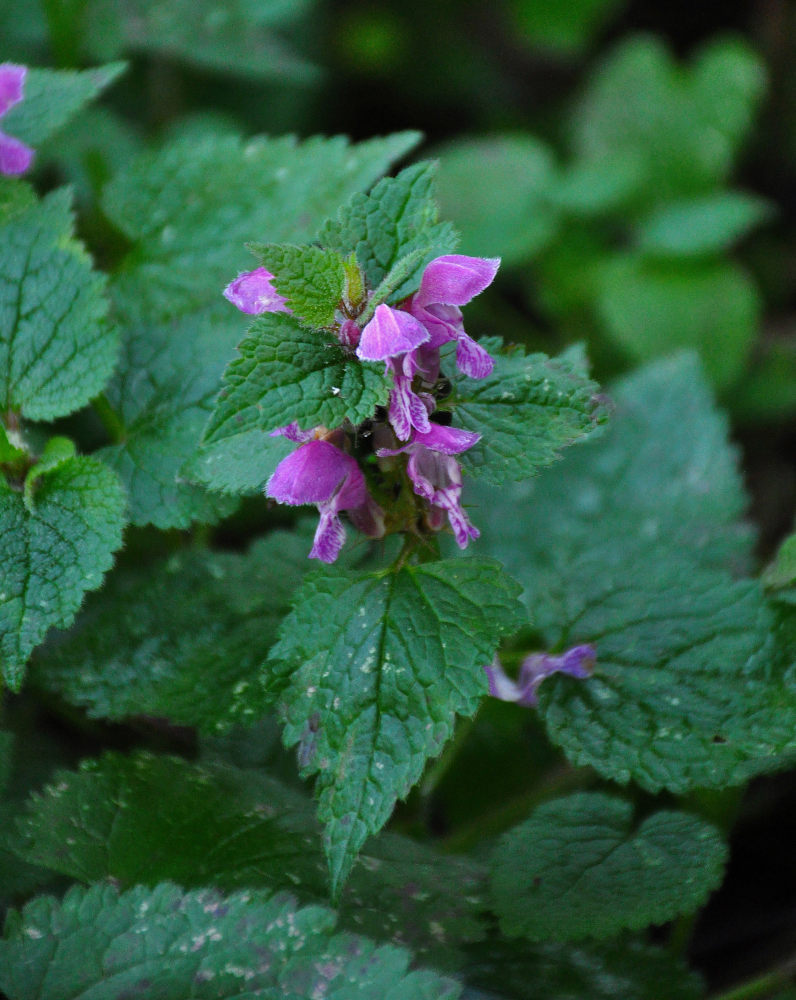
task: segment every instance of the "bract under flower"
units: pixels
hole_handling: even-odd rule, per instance
[[[31,166],[35,151],[21,141],[0,131],[0,173],[7,175],[21,175]],[[0,119],[4,116],[9,109],[22,100],[27,69],[23,66],[4,62],[0,67]]]
[[[286,305],[286,299],[278,293],[273,285],[274,275],[263,267],[251,271],[242,273],[224,289],[223,295],[234,305],[244,313],[256,315],[266,312],[279,312],[289,313],[293,311]]]

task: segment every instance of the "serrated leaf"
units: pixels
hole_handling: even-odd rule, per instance
[[[390,945],[378,946],[362,936],[334,932],[334,912],[316,905],[299,909],[290,896],[244,891],[226,897],[214,890],[184,891],[166,882],[151,890],[140,886],[121,894],[110,885],[71,889],[61,903],[52,897],[38,897],[21,912],[9,915],[0,949],[0,986],[11,1000],[73,1000],[91,994],[101,1000],[148,993],[162,1000],[183,1000],[186,996],[235,1000],[276,997],[295,998],[324,994],[350,1000],[365,991],[396,1000],[452,1000],[460,994],[458,985],[432,972],[409,971],[410,953]]]
[[[280,461],[295,448],[295,443],[282,436],[273,437],[267,432],[256,428],[209,444],[203,442],[197,452],[182,468],[187,481],[205,484],[209,489],[231,494],[252,494],[260,491]]]
[[[682,358],[651,366],[616,386],[617,413],[606,436],[577,449],[565,462],[528,483],[493,494],[475,494],[491,518],[480,518],[481,544],[524,583],[530,613],[549,648],[593,641],[598,660],[589,680],[552,677],[540,688],[540,709],[551,738],[577,763],[589,763],[614,781],[634,780],[651,790],[733,785],[778,763],[779,755],[792,741],[796,703],[772,636],[772,620],[756,582],[732,580],[725,568],[740,570],[750,558],[750,531],[737,521],[744,499],[724,419],[715,412],[693,360]]]
[[[336,311],[342,298],[345,276],[342,259],[338,253],[314,246],[298,246],[286,244],[256,244],[250,244],[249,248],[264,267],[274,275],[274,285],[279,293],[285,297],[294,314],[311,327],[327,327],[333,325]]]
[[[491,858],[492,894],[503,932],[510,936],[524,936],[536,941],[610,937],[623,928],[640,929],[652,923],[665,923],[679,914],[693,911],[720,884],[728,851],[714,826],[688,813],[661,809],[635,824],[631,802],[601,793],[582,793],[544,803],[526,821],[503,835]]]
[[[106,321],[107,305],[104,296],[104,278],[91,270],[91,264],[82,245],[72,238],[71,194],[62,188],[0,227],[0,408],[18,411],[31,420],[50,420],[80,408],[99,392],[110,375],[118,350],[118,338]]]
[[[202,430],[216,397],[221,374],[240,336],[239,315],[222,307],[187,315],[167,324],[138,323],[126,326],[119,366],[106,391],[106,401],[113,411],[118,442],[99,451],[104,461],[118,472],[128,492],[131,522],[137,525],[152,524],[161,529],[172,527],[187,528],[192,521],[211,522],[232,512],[236,502],[230,498],[214,495],[188,481],[182,473],[183,466],[196,455]]]
[[[45,69],[29,69],[24,82],[23,99],[11,109],[4,118],[4,129],[26,143],[35,146],[50,138],[66,125],[84,106],[94,99],[123,73],[126,67],[125,63],[119,62],[82,71],[60,71]]]
[[[762,576],[763,585],[780,601],[796,604],[796,534],[792,534],[782,542],[772,562],[766,568]]]
[[[772,213],[772,205],[763,199],[740,192],[728,191],[669,203],[655,210],[640,223],[637,229],[637,244],[643,252],[654,255],[694,257],[719,252],[741,238]]]
[[[347,419],[355,425],[372,416],[376,406],[386,404],[389,388],[381,363],[363,363],[348,355],[327,333],[303,329],[294,317],[284,314],[265,314],[256,319],[238,348],[239,356],[230,363],[224,374],[224,387],[205,430],[205,442],[210,444],[254,430],[269,431],[296,421],[304,430],[320,425],[337,428]]]
[[[392,293],[391,301],[399,301],[418,288],[420,272],[431,259],[454,251],[458,241],[450,224],[438,222],[438,208],[434,198],[435,162],[422,162],[406,168],[394,178],[385,178],[378,182],[369,194],[358,194],[323,227],[319,239],[322,244],[345,255],[354,251],[371,287],[376,288],[400,259],[422,249],[413,271]]]
[[[280,692],[286,746],[299,743],[303,774],[318,773],[319,815],[326,825],[325,846],[330,865],[333,894],[339,891],[366,836],[381,829],[398,799],[404,797],[420,776],[426,760],[439,751],[452,731],[455,714],[472,715],[485,688],[483,665],[491,660],[501,635],[520,625],[522,617],[515,583],[492,561],[472,559],[424,564],[378,574],[320,570],[307,578],[270,654],[265,683],[272,692]]]
[[[124,522],[124,496],[115,474],[94,458],[76,457],[42,475],[34,495],[33,510],[27,509],[20,494],[0,487],[0,535],[4,543],[2,592],[0,596],[0,663],[6,683],[13,689],[19,689],[26,660],[50,627],[65,627],[72,621],[85,592],[97,588],[112,562],[112,555],[121,545]]]
[[[543,249],[555,235],[558,227],[558,214],[552,198],[556,183],[556,168],[551,150],[536,138],[526,135],[498,135],[489,137],[459,140],[439,150],[438,196],[443,217],[451,219],[461,234],[460,252],[471,256],[500,257],[505,266],[518,265],[530,259]]]
[[[118,282],[126,302],[138,301],[142,315],[170,317],[215,301],[236,274],[251,267],[245,243],[258,240],[308,242],[327,217],[355,192],[366,188],[396,160],[418,143],[418,133],[405,132],[351,146],[343,137],[309,139],[299,144],[294,138],[258,138],[245,142],[233,135],[188,135],[172,141],[157,153],[145,154],[104,189],[104,207],[111,220],[137,245],[124,264]]]
[[[452,401],[455,425],[482,434],[482,440],[461,456],[462,467],[492,483],[523,480],[559,458],[561,450],[593,433],[607,418],[605,407],[596,396],[599,387],[586,376],[582,363],[567,355],[552,359],[543,354],[525,355],[523,349],[504,350],[498,338],[487,338],[480,343],[495,359],[494,371],[484,379],[475,380],[459,374],[452,379],[455,391]]]
[[[486,996],[491,1000],[606,1000],[668,1000],[703,1000],[704,989],[699,976],[689,970],[683,962],[669,952],[632,938],[610,943],[577,946],[552,943],[535,945],[497,938],[468,947],[470,966],[467,972],[468,981],[489,991]]]
[[[229,0],[221,10],[212,0],[171,0],[167,5],[154,0],[128,0],[123,5],[111,0],[89,0],[81,21],[84,46],[99,55],[116,54],[125,51],[141,52],[179,60],[188,64],[230,75],[254,79],[281,79],[296,83],[308,83],[318,79],[318,68],[281,37],[280,29],[292,29],[295,36],[298,21],[311,5],[307,0],[257,0],[256,4],[243,0]]]
[[[760,297],[755,285],[742,269],[726,261],[670,261],[646,259],[635,255],[625,255],[608,262],[602,270],[597,291],[597,308],[606,334],[636,361],[646,361],[685,348],[697,350],[714,385],[720,388],[729,385],[742,374],[757,331],[760,309]]]
[[[78,772],[59,771],[44,790],[30,799],[15,847],[19,856],[86,883],[111,879],[123,889],[138,884],[153,886],[169,879],[188,889],[211,886],[226,892],[244,888],[290,889],[301,902],[324,902],[328,897],[326,865],[311,801],[261,772],[214,764],[196,765],[180,759],[143,753],[130,758],[112,754],[82,764]],[[442,955],[456,944],[483,936],[483,869],[464,858],[446,857],[404,838],[387,835],[369,843],[339,902],[340,921],[350,929],[365,929],[375,938],[410,945],[419,956]]]
[[[115,573],[101,593],[91,599],[71,635],[44,652],[35,665],[36,683],[87,709],[90,716],[120,720],[133,716],[150,715],[211,732],[227,728],[234,722],[255,722],[259,706],[248,705],[256,671],[276,637],[276,629],[308,564],[308,541],[302,532],[287,535],[279,531],[254,544],[247,554],[185,552],[150,566]]]

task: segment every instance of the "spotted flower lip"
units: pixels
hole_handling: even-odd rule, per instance
[[[19,140],[0,131],[0,174],[11,175],[20,175],[30,168],[35,151]],[[27,71],[27,67],[10,63],[1,63],[0,68],[0,118],[4,117],[8,110],[23,99],[24,84]]]
[[[244,313],[258,315],[267,312],[276,312],[293,313],[287,305],[287,300],[277,292],[273,284],[274,275],[262,266],[251,271],[243,272],[224,289],[224,297]]]
[[[523,659],[516,682],[508,677],[496,656],[491,664],[485,667],[489,683],[489,693],[500,700],[513,702],[526,707],[535,707],[538,703],[538,689],[545,678],[559,672],[581,679],[587,678],[591,675],[596,659],[596,651],[593,645],[583,644],[571,648],[560,655],[545,653],[532,654]]]
[[[275,471],[266,484],[266,495],[282,503],[292,505],[316,504],[320,518],[309,557],[328,563],[335,561],[345,540],[345,530],[339,517],[339,511],[367,507],[369,498],[364,478],[355,459],[326,441],[315,438],[306,442],[280,462]]]

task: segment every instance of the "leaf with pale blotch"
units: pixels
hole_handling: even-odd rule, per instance
[[[159,563],[116,572],[102,591],[90,599],[70,635],[42,653],[35,665],[35,683],[86,709],[91,716],[119,720],[137,716],[152,716],[212,733],[237,722],[253,722],[265,712],[261,705],[250,705],[256,672],[276,637],[277,626],[288,609],[290,597],[310,564],[306,557],[311,542],[304,531],[287,534],[279,531],[254,544],[248,553],[183,552]]]
[[[335,315],[342,298],[345,276],[342,258],[338,253],[315,246],[298,246],[286,244],[254,244],[248,246],[261,263],[274,277],[274,285],[297,317],[310,327],[329,327],[334,323]]]
[[[607,410],[597,393],[598,385],[587,377],[579,357],[569,354],[554,359],[542,354],[525,355],[523,349],[504,350],[499,338],[487,338],[480,343],[494,358],[495,366],[491,375],[477,380],[459,374],[452,379],[455,393],[451,400],[455,425],[482,434],[481,440],[461,456],[462,467],[490,482],[499,483],[524,479],[560,458],[562,449],[589,436],[606,421]]]
[[[117,476],[95,458],[75,457],[40,475],[26,507],[22,494],[10,489],[0,478],[0,535],[3,539],[3,576],[0,595],[0,665],[5,682],[15,690],[21,685],[25,662],[51,626],[62,628],[70,624],[86,592],[99,587],[105,572],[111,567],[113,553],[121,546],[125,501]]]
[[[26,143],[35,147],[57,133],[87,104],[98,96],[120,76],[125,69],[125,63],[119,62],[82,71],[68,71],[30,68],[24,80],[23,99],[4,116],[3,129]]]
[[[384,826],[397,799],[404,797],[419,778],[426,760],[438,752],[451,733],[456,714],[472,715],[487,687],[483,665],[491,660],[501,636],[522,624],[515,582],[495,562],[470,559],[429,563],[376,574],[323,569],[309,576],[297,595],[294,610],[283,623],[278,644],[272,649],[264,677],[267,691],[280,694],[286,745],[299,744],[299,758],[305,774],[317,773],[316,790],[320,800],[319,815],[326,825],[325,845],[330,865],[333,894],[338,893],[365,838]]]
[[[82,407],[101,390],[110,375],[118,352],[118,337],[106,321],[105,278],[93,271],[84,247],[72,238],[71,192],[62,188],[13,216],[0,229],[0,409],[15,411],[32,420],[51,420]]]
[[[252,268],[245,244],[256,240],[306,242],[312,239],[325,219],[355,192],[368,188],[391,164],[418,143],[418,133],[406,132],[353,145],[343,138],[312,138],[299,143],[293,138],[258,138],[245,142],[234,135],[190,135],[170,142],[157,152],[145,154],[110,182],[104,190],[104,207],[109,218],[136,244],[117,277],[126,301],[137,302],[143,316],[174,316],[214,302],[237,273]]]
[[[728,851],[718,831],[710,824],[685,812],[662,809],[635,823],[631,802],[601,793],[581,793],[542,804],[527,821],[505,833],[491,856],[492,896],[504,933],[510,936],[524,936],[536,941],[611,937],[624,928],[639,929],[653,923],[663,923],[696,909],[721,881]]]
[[[91,994],[105,999],[154,994],[161,1000],[185,1000],[186,996],[249,1000],[255,997],[303,997],[324,995],[353,1000],[365,989],[373,996],[389,996],[391,1000],[455,1000],[461,990],[455,983],[432,972],[408,970],[411,956],[405,949],[376,944],[365,937],[335,931],[335,913],[322,906],[298,907],[290,895],[247,890],[226,896],[211,888],[188,892],[164,882],[153,889],[138,886],[122,893],[109,884],[70,889],[61,902],[52,897],[37,897],[20,912],[9,913],[0,947],[0,989],[15,1000],[73,1000]]]
[[[224,373],[224,386],[205,430],[205,442],[209,444],[227,439],[233,439],[252,430],[268,431],[296,422],[305,430],[319,425],[338,427],[347,419],[355,425],[372,416],[376,406],[387,402],[389,388],[382,363],[363,363],[347,354],[327,333],[304,329],[294,317],[284,314],[266,314],[257,318],[238,348],[239,356],[233,359]]]
[[[119,425],[116,431],[117,442],[100,450],[102,459],[118,472],[128,492],[131,521],[136,525],[153,524],[160,529],[189,527],[192,521],[211,522],[232,512],[236,501],[213,494],[187,480],[182,467],[197,455],[201,433],[216,397],[221,374],[240,336],[239,315],[220,304],[220,308],[203,310],[165,324],[129,323],[125,329],[119,366],[106,391],[106,399]]]
[[[376,288],[402,258],[413,254],[414,264],[411,272],[392,290],[388,301],[396,302],[417,290],[422,269],[433,258],[453,252],[459,240],[450,224],[438,222],[438,208],[434,198],[434,178],[436,163],[422,162],[406,168],[395,177],[382,179],[369,194],[358,194],[325,225],[319,237],[321,244],[345,254],[354,251],[372,289]]]
[[[312,801],[259,771],[216,764],[195,764],[176,758],[144,753],[129,757],[109,753],[97,761],[85,761],[77,772],[58,771],[48,786],[30,799],[15,845],[18,856],[28,861],[87,883],[111,879],[122,888],[170,880],[188,889],[211,886],[226,892],[241,889],[288,889],[304,903],[328,899],[327,870]],[[341,922],[350,929],[365,930],[375,938],[409,946],[424,960],[453,951],[457,945],[482,938],[485,878],[481,867],[465,858],[440,855],[428,847],[392,834],[368,842],[337,906]]]
[[[588,681],[552,676],[540,688],[540,710],[550,735],[573,762],[592,765],[610,779],[680,792],[696,786],[724,787],[781,764],[796,731],[796,691],[758,583],[731,578],[751,560],[750,530],[738,520],[745,501],[733,451],[727,442],[727,421],[716,412],[694,360],[683,357],[648,367],[619,384],[614,391],[617,410],[606,435],[571,452],[567,460],[530,482],[495,493],[474,489],[475,499],[490,516],[480,518],[481,544],[525,584],[527,605],[549,649],[588,641],[596,645],[596,667]]]

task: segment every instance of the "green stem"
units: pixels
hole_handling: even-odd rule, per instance
[[[92,400],[92,406],[103,425],[111,441],[116,444],[121,443],[126,439],[126,429],[121,419],[117,413],[113,408],[104,394],[100,394]]]
[[[714,994],[711,1000],[766,1000],[773,997],[784,988],[796,984],[796,956],[793,956],[779,967],[719,994]]]

